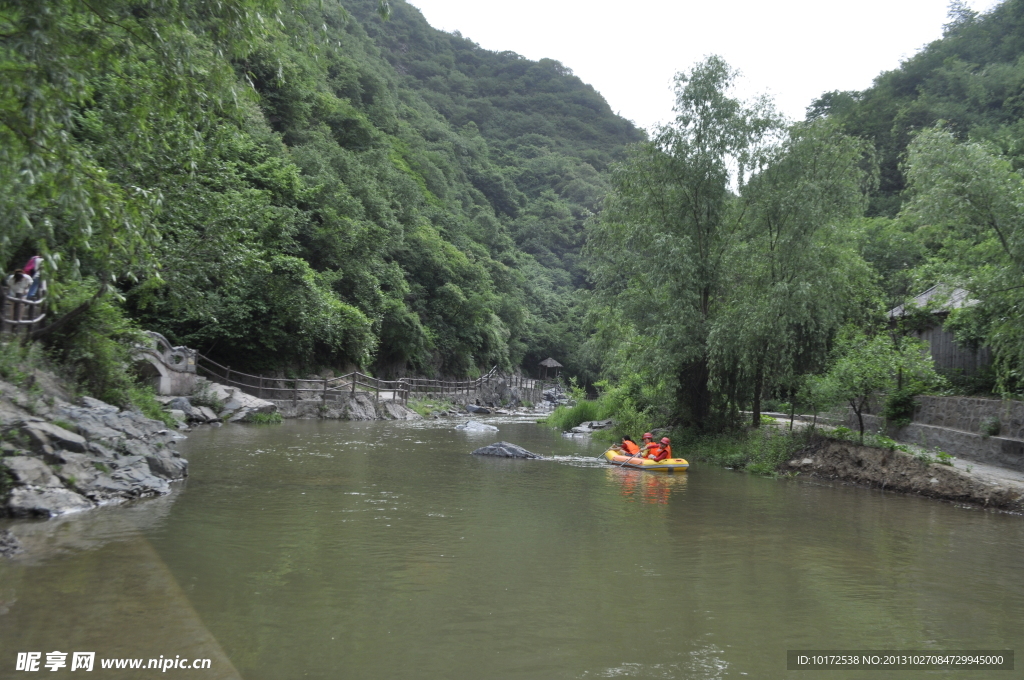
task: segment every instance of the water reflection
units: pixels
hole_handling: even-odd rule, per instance
[[[639,502],[656,505],[667,505],[672,494],[685,492],[688,481],[688,473],[680,473],[672,475],[625,469],[616,466],[606,469],[606,477],[612,485],[617,486],[620,496],[624,497],[629,502]]]

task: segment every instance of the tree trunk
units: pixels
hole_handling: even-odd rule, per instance
[[[752,414],[752,427],[756,428],[760,428],[761,408],[761,395],[763,388],[764,376],[762,360],[758,360],[754,377],[754,386]]]

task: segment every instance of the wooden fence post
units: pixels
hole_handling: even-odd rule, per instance
[[[357,372],[353,372],[351,375],[351,395],[354,399],[356,389]]]
[[[259,380],[258,395],[261,400],[263,397],[263,385],[264,379],[262,375],[260,375]]]
[[[231,371],[230,366],[226,366],[226,378],[225,380],[229,385],[231,381],[230,374],[231,376]]]
[[[298,387],[298,379],[293,380],[293,408],[297,407],[298,395],[299,388]]]

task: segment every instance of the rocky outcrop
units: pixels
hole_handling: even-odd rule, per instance
[[[395,401],[387,400],[376,401],[372,395],[358,391],[355,395],[346,394],[337,395],[335,399],[322,400],[318,399],[300,400],[278,400],[274,402],[282,416],[287,419],[294,418],[312,418],[354,420],[419,420],[423,418],[414,411]]]
[[[543,456],[531,452],[517,445],[507,442],[502,441],[479,448],[473,451],[471,455],[484,456],[490,456],[512,458],[539,459],[543,459]]]
[[[588,434],[611,427],[614,423],[614,421],[609,419],[609,420],[583,422],[578,426],[571,428],[570,432],[574,434]]]
[[[181,436],[167,429],[163,422],[87,397],[71,403],[51,394],[41,399],[28,390],[0,381],[0,474],[0,513],[17,517],[53,517],[136,498],[165,494],[170,490],[169,483],[186,477],[188,464],[173,447]]]
[[[273,402],[255,397],[236,388],[210,382],[201,378],[196,381],[196,390],[192,395],[184,396],[158,398],[170,414],[183,423],[246,422],[252,418],[253,414],[268,414],[278,412],[278,406]]]

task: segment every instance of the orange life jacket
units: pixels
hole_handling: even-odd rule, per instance
[[[635,442],[629,441],[624,441],[622,444],[623,451],[631,456],[637,454],[640,450],[639,446]]]
[[[654,454],[653,458],[655,461],[659,461],[667,459],[672,457],[671,448],[670,444],[663,448],[659,448],[653,452]]]

